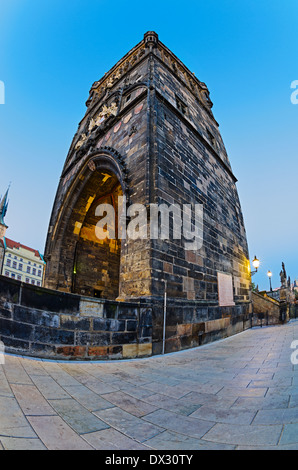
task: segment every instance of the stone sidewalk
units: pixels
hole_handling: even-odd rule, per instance
[[[0,366],[0,449],[32,450],[44,449],[161,450],[274,449],[298,449],[298,367],[291,364],[291,341],[298,339],[298,321],[286,325],[252,329],[233,337],[195,349],[141,360],[85,363],[43,361],[9,355],[5,355],[5,365]]]

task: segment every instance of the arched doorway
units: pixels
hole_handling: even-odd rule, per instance
[[[121,239],[118,238],[118,198],[123,196],[122,187],[116,175],[110,170],[102,170],[98,169],[94,173],[88,185],[88,193],[91,194],[93,189],[93,194],[88,197],[84,220],[77,225],[77,239],[74,250],[72,288],[72,292],[82,295],[98,297],[108,299],[116,299],[119,295],[119,278],[121,246]],[[107,233],[107,237],[103,239],[98,238],[96,231],[96,226],[101,218],[96,215],[98,207],[103,204],[107,204],[113,207],[114,213],[115,235],[111,239],[111,233]]]

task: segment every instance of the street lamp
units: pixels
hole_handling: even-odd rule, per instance
[[[270,288],[270,292],[272,292],[272,285],[271,281],[272,273],[270,270],[267,272],[268,278],[269,276]]]
[[[259,259],[257,259],[256,255],[254,259],[252,262],[253,266],[255,269],[255,271],[251,271],[251,276],[253,276],[258,270],[260,263]]]

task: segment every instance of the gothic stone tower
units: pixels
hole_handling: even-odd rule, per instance
[[[211,110],[212,106],[207,86],[196,78],[187,68],[159,39],[155,32],[147,32],[142,41],[127,54],[100,80],[93,84],[86,104],[87,110],[70,147],[62,173],[53,208],[47,238],[45,256],[47,262],[45,286],[49,288],[107,299],[129,300],[148,299],[155,305],[153,316],[153,336],[160,339],[162,327],[162,303],[165,285],[163,280],[167,280],[167,337],[182,338],[189,325],[198,325],[207,321],[212,332],[222,329],[227,317],[233,322],[236,317],[243,324],[250,307],[249,293],[250,279],[246,234],[234,176],[216,121]],[[105,202],[114,206],[117,226],[118,196],[125,196],[127,205],[141,204],[148,208],[153,204],[203,204],[203,246],[198,250],[186,250],[182,239],[115,239],[98,240],[94,228],[100,218],[95,215],[97,206]]]

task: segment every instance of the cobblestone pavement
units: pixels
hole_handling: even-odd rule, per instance
[[[108,362],[54,362],[6,355],[4,365],[0,366],[0,449],[66,449],[143,450],[258,449],[298,449],[298,367],[291,363],[291,343],[298,338],[298,321],[283,326],[267,327],[249,330],[236,336],[192,350],[140,360]]]

